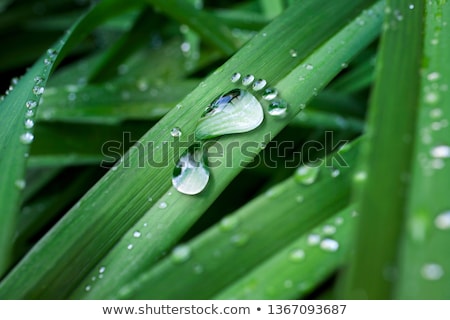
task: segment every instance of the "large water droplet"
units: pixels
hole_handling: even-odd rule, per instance
[[[282,117],[284,117],[286,114],[288,105],[287,104],[284,100],[280,99],[276,99],[271,102],[268,108],[268,113],[273,116]]]
[[[439,264],[431,263],[429,263],[422,266],[421,273],[424,279],[434,281],[438,280],[443,276],[444,272],[442,268]]]
[[[248,86],[249,85],[254,81],[255,77],[253,75],[249,74],[250,75],[246,75],[242,80],[242,84],[245,86]]]
[[[320,167],[312,166],[302,166],[297,169],[295,176],[295,180],[300,183],[304,185],[309,185],[313,184],[316,180],[318,176],[319,170],[320,172]]]
[[[33,128],[34,124],[34,121],[30,119],[26,119],[24,123],[25,128],[29,129]]]
[[[253,83],[252,88],[254,91],[258,91],[263,89],[266,85],[267,84],[266,80],[262,79],[259,79],[257,80]]]
[[[37,102],[33,100],[29,100],[26,102],[26,106],[28,109],[32,109],[36,107],[37,106]]]
[[[191,254],[191,250],[189,246],[185,245],[179,245],[173,249],[171,256],[173,262],[178,263],[182,263],[186,261],[190,258]]]
[[[251,94],[247,90],[234,89],[221,95],[210,104],[199,121],[195,132],[196,138],[200,140],[204,140],[223,135],[228,134],[247,132],[257,128],[262,122],[264,118],[264,113],[260,102]]]
[[[198,144],[194,144],[181,156],[173,171],[172,184],[179,192],[189,195],[194,195],[199,193],[204,190],[208,182],[210,174],[207,164],[207,160],[202,148]]]

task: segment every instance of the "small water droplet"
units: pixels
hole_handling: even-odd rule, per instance
[[[198,140],[204,140],[227,134],[248,132],[258,127],[262,122],[264,118],[264,113],[260,102],[251,94],[247,90],[234,89],[221,95],[212,102],[207,108],[199,120],[195,131],[195,135]]]
[[[444,274],[444,270],[442,268],[439,264],[431,263],[430,263],[423,265],[423,266],[421,270],[421,275],[422,275],[424,279],[428,280],[433,281],[439,280]]]
[[[338,225],[342,225],[344,221],[345,220],[341,217],[337,217],[335,220],[335,224]]]
[[[36,107],[37,106],[37,102],[33,100],[29,100],[26,102],[26,106],[28,109],[32,109]]]
[[[45,80],[41,77],[39,76],[35,76],[37,77],[34,77],[34,81],[36,85],[37,85],[43,82]]]
[[[248,242],[249,238],[246,234],[239,233],[234,235],[230,238],[231,243],[236,246],[240,247],[245,245]]]
[[[26,186],[26,181],[22,179],[18,180],[15,181],[15,185],[19,190],[23,190]]]
[[[242,84],[245,86],[248,86],[249,85],[254,81],[255,77],[253,75],[249,74],[250,75],[246,75],[242,80]]]
[[[231,231],[237,227],[239,223],[239,221],[237,217],[233,216],[226,216],[220,221],[220,225],[219,225],[221,230],[227,232]]]
[[[262,79],[259,79],[255,81],[252,86],[253,90],[257,91],[261,90],[265,87],[267,83],[266,80]]]
[[[290,253],[289,257],[291,261],[296,262],[302,261],[305,257],[305,253],[304,250],[300,249],[295,249]]]
[[[175,127],[171,129],[170,133],[172,137],[180,137],[182,134],[182,132],[180,128],[179,127]]]
[[[186,261],[190,258],[191,254],[191,250],[189,246],[185,245],[177,245],[173,250],[171,254],[171,258],[173,262],[178,263],[182,263]]]
[[[362,182],[366,180],[367,178],[367,172],[365,171],[361,171],[357,172],[354,176],[354,181],[357,182]]]
[[[195,265],[194,268],[194,273],[198,275],[202,274],[204,271],[204,269],[202,265]]]
[[[289,52],[290,56],[294,58],[296,58],[298,54],[296,50],[295,49],[291,49]]]
[[[131,244],[130,243],[127,247],[128,250],[132,250],[133,249],[133,245]]]
[[[319,244],[321,239],[320,235],[316,234],[312,234],[308,235],[307,239],[307,243],[312,246],[315,245]]]
[[[232,75],[230,80],[232,81],[230,82],[236,83],[241,78],[241,74],[237,72]]]
[[[99,268],[99,273],[101,274],[105,272],[106,268],[106,267],[103,266]]]
[[[314,183],[317,179],[320,169],[320,167],[316,166],[305,166],[307,165],[299,167],[296,171],[295,176],[295,180],[300,183],[304,185],[310,185]]]
[[[206,155],[203,151],[203,149],[199,144],[194,144],[180,157],[173,171],[172,184],[176,190],[184,194],[193,195],[200,193],[206,188],[210,176],[210,172],[207,163]]]
[[[425,96],[425,102],[432,104],[436,103],[439,99],[439,97],[438,93],[434,92],[428,92]]]
[[[334,252],[338,250],[339,248],[339,243],[335,240],[327,238],[321,241],[320,246],[324,251]]]
[[[450,146],[444,145],[439,145],[441,146],[437,146],[432,149],[431,149],[430,153],[432,157],[437,158],[450,158]]]
[[[408,8],[411,10],[413,10],[415,8],[414,4],[409,4]]]
[[[274,88],[267,88],[266,90],[265,88],[263,95],[262,94],[263,99],[268,100],[268,101],[272,100],[276,98],[278,94],[278,91]]]
[[[33,90],[32,90],[35,95],[42,95],[44,92],[45,88],[41,86],[36,85],[36,86],[33,87]]]
[[[430,81],[434,81],[440,78],[440,74],[437,72],[431,72],[433,73],[429,73],[427,76],[427,79]]]
[[[34,121],[30,119],[26,119],[24,123],[25,128],[29,129],[33,128],[34,124]]]
[[[329,235],[333,235],[336,231],[336,227],[335,227],[331,225],[325,225],[322,230],[324,234]]]
[[[332,177],[338,177],[340,174],[340,170],[335,168],[336,169],[332,169],[331,174]]]
[[[287,111],[288,107],[287,102],[281,99],[275,99],[269,104],[268,108],[268,112],[271,116],[282,117],[286,116]]]
[[[348,67],[348,63],[344,62],[342,63],[341,64],[341,68],[344,69]]]
[[[52,60],[48,58],[45,58],[44,61],[44,65],[50,65],[52,62]]]
[[[303,195],[299,195],[296,197],[296,201],[299,203],[303,202],[304,200],[304,196]]]
[[[164,201],[160,203],[158,207],[161,209],[164,209],[168,207],[166,206],[168,206],[166,202],[165,203]]]
[[[308,70],[313,70],[314,68],[314,66],[313,65],[308,63],[309,64],[305,64],[305,69]]]
[[[30,144],[34,139],[34,135],[32,133],[28,132],[25,133],[20,136],[20,141],[25,144]]]
[[[85,291],[88,292],[91,290],[91,286],[89,285],[85,287]]]
[[[137,231],[136,230],[133,234],[133,237],[137,238],[141,237],[141,232]]]
[[[450,229],[450,211],[447,211],[440,214],[436,217],[434,221],[435,225],[438,229],[445,230]]]
[[[187,52],[188,54],[191,49],[191,44],[188,42],[183,42],[180,46],[182,52],[186,54]]]

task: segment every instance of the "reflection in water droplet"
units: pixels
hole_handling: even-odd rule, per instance
[[[297,262],[302,261],[305,257],[305,252],[301,249],[295,249],[290,253],[289,257],[291,261]]]
[[[204,140],[223,135],[228,134],[247,132],[257,128],[262,122],[264,118],[264,113],[261,105],[257,99],[246,90],[235,89],[221,95],[212,102],[205,111],[199,121],[195,133],[197,140]]]
[[[182,263],[186,261],[190,258],[191,254],[191,250],[190,250],[189,246],[185,245],[177,245],[173,250],[171,256],[172,261],[176,263]]]
[[[444,274],[444,270],[442,268],[439,264],[431,263],[430,263],[423,265],[423,266],[421,270],[421,275],[422,275],[424,279],[428,280],[433,281],[439,280]]]
[[[268,113],[273,116],[282,117],[286,116],[288,104],[283,100],[281,99],[276,99],[271,102],[268,108]]]
[[[272,100],[276,98],[278,94],[278,91],[274,88],[267,88],[266,90],[265,88],[263,95],[262,94],[263,99],[268,100]]]
[[[240,77],[241,79],[241,74],[239,73],[234,73],[231,77],[230,81],[234,83],[238,81],[239,81]]]
[[[324,251],[334,252],[338,250],[339,246],[339,243],[335,240],[326,238],[321,241],[320,246]]]
[[[435,218],[434,223],[435,221],[435,225],[438,229],[445,230],[450,229],[450,211],[447,211],[440,214]]]
[[[171,129],[171,133],[170,131],[172,137],[180,137],[182,134],[182,132],[180,128],[179,127],[175,127]]]
[[[247,86],[251,84],[253,82],[255,78],[254,76],[250,74],[251,75],[246,75],[242,80],[242,84],[245,86]]]
[[[179,192],[189,195],[194,195],[199,193],[205,189],[209,180],[210,172],[207,163],[206,155],[203,151],[203,149],[199,144],[194,144],[181,156],[173,171],[172,184]]]
[[[26,106],[28,109],[32,109],[36,107],[37,106],[37,102],[33,100],[29,100],[26,102]]]
[[[295,180],[300,183],[304,185],[310,185],[314,183],[317,179],[320,169],[320,167],[316,166],[305,166],[307,165],[299,167],[296,171],[295,176]]]
[[[36,95],[42,95],[44,92],[45,88],[41,86],[34,86],[32,91],[34,91],[32,92]]]
[[[34,121],[30,119],[26,119],[24,124],[25,128],[29,129],[33,128],[34,124]]]

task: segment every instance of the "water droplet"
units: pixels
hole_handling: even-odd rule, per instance
[[[304,185],[310,185],[314,183],[317,179],[320,169],[320,167],[316,166],[305,166],[307,165],[299,167],[296,171],[295,176],[295,180],[300,183]]]
[[[335,227],[331,225],[325,225],[322,230],[324,234],[329,235],[333,235],[336,231],[336,227]]]
[[[44,92],[45,88],[41,86],[36,85],[36,86],[33,87],[33,90],[32,90],[35,95],[42,95]]]
[[[89,285],[85,287],[85,291],[88,292],[91,290],[91,286]]]
[[[313,70],[314,68],[314,66],[313,65],[308,63],[309,64],[305,64],[305,69],[308,70]]]
[[[173,262],[178,263],[182,263],[186,261],[190,258],[191,254],[191,250],[189,246],[185,245],[177,245],[173,250],[171,256]]]
[[[234,216],[226,216],[228,217],[224,217],[220,222],[220,226],[219,224],[221,230],[226,232],[230,231],[234,229],[238,226],[239,222],[238,218]]]
[[[180,137],[182,134],[182,132],[180,128],[179,127],[175,127],[171,129],[170,133],[172,137]]]
[[[299,204],[300,203],[304,201],[304,197],[302,195],[298,195],[296,198],[296,200]]]
[[[321,239],[320,235],[316,234],[312,234],[308,235],[307,239],[307,243],[312,246],[315,245],[319,244]]]
[[[236,246],[240,247],[245,245],[248,242],[249,238],[246,234],[239,233],[234,235],[230,238],[231,243]]]
[[[344,62],[342,63],[341,64],[341,68],[344,69],[348,67],[348,63]]]
[[[199,265],[195,265],[194,268],[194,273],[198,275],[203,273],[204,271],[204,270],[203,266]]]
[[[45,58],[44,61],[44,65],[50,65],[52,62],[52,60],[47,58]]]
[[[15,185],[19,190],[23,190],[24,189],[26,185],[26,181],[22,179],[18,180],[15,181]]]
[[[281,99],[275,99],[277,100],[273,100],[268,107],[268,113],[273,116],[279,117],[283,117],[286,115],[288,106],[286,102],[287,101],[285,101]]]
[[[133,234],[133,237],[137,238],[141,237],[141,232],[137,231],[136,230]]]
[[[263,95],[262,94],[263,99],[268,100],[272,100],[276,98],[278,94],[278,91],[274,88],[267,88],[266,90],[265,88]]]
[[[432,104],[436,103],[439,99],[439,95],[435,92],[428,92],[425,96],[425,102]]]
[[[344,221],[345,220],[341,217],[337,217],[335,220],[335,224],[338,225],[342,225]]]
[[[94,282],[94,280],[95,282],[97,278],[94,276],[90,279]]]
[[[409,4],[408,8],[411,10],[413,10],[415,8],[414,4]]]
[[[30,119],[26,119],[24,124],[25,128],[29,129],[33,128],[34,124],[34,121]]]
[[[179,192],[189,195],[194,195],[199,193],[205,189],[209,180],[210,172],[207,166],[207,162],[206,155],[198,144],[194,144],[181,156],[173,171],[172,184]]]
[[[103,266],[99,268],[99,273],[101,274],[105,272],[106,268],[106,267]]]
[[[117,71],[118,69],[118,73],[119,75],[123,75],[127,73],[128,73],[129,69],[129,67],[125,64],[121,64],[120,66],[119,64]]]
[[[431,156],[435,158],[450,158],[450,146],[445,145],[441,145],[433,148],[430,152]]]
[[[30,144],[34,139],[34,135],[32,133],[28,132],[25,133],[20,136],[20,141],[25,144]]]
[[[237,72],[232,75],[230,81],[231,79],[231,82],[235,83],[235,82],[239,81],[240,77],[241,79],[241,74]]]
[[[292,49],[289,51],[290,56],[294,58],[297,57],[298,54],[296,50]]]
[[[127,247],[128,250],[132,250],[133,249],[133,245],[131,244],[130,243]]]
[[[338,250],[339,248],[339,243],[335,240],[327,238],[321,241],[320,246],[324,251],[334,252]]]
[[[246,75],[242,80],[242,84],[245,86],[248,86],[249,85],[254,81],[255,77],[253,75],[249,74],[250,75]]]
[[[340,170],[338,169],[332,169],[331,174],[332,177],[338,177],[340,174]]]
[[[429,73],[427,76],[427,78],[429,81],[433,81],[436,80],[440,78],[440,74],[437,72],[431,72],[433,73]]]
[[[210,104],[203,114],[199,121],[195,131],[195,135],[198,140],[204,140],[227,134],[248,132],[258,127],[262,122],[264,118],[263,108],[257,99],[247,91],[239,89],[235,89],[221,95]]]
[[[424,279],[434,281],[439,280],[444,274],[442,267],[438,264],[433,263],[424,264],[421,270],[421,275],[422,275]]]
[[[440,214],[435,218],[434,223],[435,221],[435,225],[438,229],[445,230],[450,229],[450,211],[446,211],[446,212]]]
[[[160,203],[158,207],[161,209],[164,209],[168,207],[166,206],[168,206],[166,202],[165,203],[164,201]]]
[[[257,91],[261,90],[265,87],[267,83],[266,80],[262,79],[259,79],[255,81],[252,86],[253,90]]]
[[[357,182],[362,182],[366,180],[367,178],[367,172],[365,171],[361,171],[357,172],[354,176],[354,181]]]
[[[295,249],[290,253],[289,257],[291,261],[296,262],[302,261],[305,257],[305,252],[301,249]]]
[[[35,76],[37,77],[34,77],[34,82],[37,84],[39,84],[43,82],[45,80],[41,77],[39,76]]]
[[[26,102],[26,106],[28,109],[32,109],[36,107],[37,106],[37,102],[33,100],[29,100]]]
[[[183,42],[180,47],[182,52],[186,54],[187,53],[189,52],[191,48],[191,44],[188,42]]]

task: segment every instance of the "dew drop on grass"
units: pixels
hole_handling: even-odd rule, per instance
[[[354,176],[354,181],[357,182],[362,182],[366,180],[367,178],[367,173],[364,171],[361,171],[357,172]]]
[[[307,239],[307,243],[312,246],[315,245],[319,244],[321,239],[320,235],[316,234],[312,234],[308,235]]]
[[[253,83],[252,88],[254,91],[258,91],[263,89],[266,85],[267,84],[266,80],[262,79],[259,79],[257,80]]]
[[[173,171],[172,184],[176,190],[184,194],[193,195],[200,193],[206,188],[210,176],[210,172],[207,164],[207,160],[203,151],[202,147],[197,144],[194,144],[180,157]]]
[[[32,133],[28,132],[25,133],[20,136],[20,141],[24,144],[30,144],[34,139],[34,135]]]
[[[231,231],[237,227],[239,223],[239,221],[237,217],[233,216],[229,216],[225,217],[221,220],[219,225],[221,230],[227,232]]]
[[[287,102],[281,99],[276,99],[271,102],[268,107],[268,113],[272,116],[279,117],[283,117],[286,115],[288,107]]]
[[[89,285],[85,287],[85,291],[88,292],[91,290],[91,286]]]
[[[439,159],[446,158],[450,158],[450,146],[444,145],[440,145],[435,147],[430,151],[432,157],[437,158],[441,158]]]
[[[252,75],[250,74],[243,77],[242,82],[243,85],[246,86],[250,85],[254,80],[256,78]]]
[[[161,209],[164,209],[168,207],[166,206],[168,206],[166,202],[162,201],[164,202],[162,202],[157,206]]]
[[[309,64],[305,64],[305,69],[310,71],[311,70],[315,69],[314,68],[314,66],[313,65],[308,63]]]
[[[338,250],[339,248],[339,243],[335,240],[327,238],[321,241],[320,246],[324,251],[334,252]]]
[[[268,100],[268,101],[272,100],[276,98],[278,94],[278,91],[274,88],[267,88],[266,90],[265,88],[263,95],[262,94],[263,99]]]
[[[413,10],[415,8],[414,4],[409,4],[408,8],[411,10]]]
[[[180,128],[179,127],[175,127],[171,129],[170,133],[172,137],[180,137],[182,134],[182,132]]]
[[[33,90],[32,90],[35,95],[41,95],[43,94],[45,89],[44,88],[44,87],[36,85],[36,86],[33,87]]]
[[[103,266],[99,268],[99,273],[101,274],[105,272],[106,271],[106,267]]]
[[[335,227],[331,225],[325,225],[322,230],[324,234],[329,235],[333,235],[336,231],[336,227]]]
[[[34,121],[30,119],[26,119],[24,125],[26,129],[30,129],[34,127]]]
[[[133,249],[133,245],[131,244],[130,243],[127,247],[128,250],[132,250]]]
[[[137,238],[141,237],[141,232],[137,231],[136,230],[133,234],[133,237]]]
[[[320,169],[320,167],[316,166],[300,166],[296,171],[295,176],[294,176],[296,181],[304,185],[310,185],[314,183],[317,180]]]
[[[195,265],[193,269],[195,274],[199,275],[203,273],[204,271],[204,269],[202,265]]]
[[[171,258],[174,263],[182,263],[188,260],[190,260],[189,259],[191,255],[191,250],[189,246],[185,245],[177,245],[173,250],[171,254]]]
[[[294,58],[296,58],[298,54],[296,50],[295,49],[291,49],[289,52],[290,56]]]
[[[232,75],[230,80],[232,81],[230,82],[236,83],[241,78],[241,74],[237,72]]]
[[[434,81],[440,78],[440,74],[437,72],[432,72],[427,75],[427,79],[430,81]]]
[[[439,264],[432,263],[428,263],[424,265],[423,265],[421,269],[421,274],[423,278],[427,280],[434,281],[441,279],[441,278],[444,274],[444,270],[442,268]]]
[[[447,211],[440,214],[436,217],[434,221],[435,225],[438,229],[445,230],[446,230],[450,229],[450,211]]]
[[[289,256],[289,259],[294,262],[298,262],[303,260],[305,258],[305,254],[304,250],[300,249],[295,249],[293,250],[292,250]]]
[[[230,239],[231,243],[236,246],[239,247],[243,246],[247,243],[249,239],[248,235],[241,233],[236,233],[238,234],[234,234]]]
[[[239,89],[234,89],[217,97],[207,108],[199,120],[195,131],[195,135],[198,140],[204,140],[227,134],[241,133],[250,131],[258,127],[262,122],[264,118],[264,114],[263,109],[259,101],[252,94],[245,90]]]
[[[15,182],[15,186],[20,190],[23,190],[25,188],[26,184],[25,180],[21,179],[20,180],[16,180]]]
[[[28,109],[32,109],[36,107],[37,106],[37,102],[33,100],[29,100],[26,102],[26,106]]]

